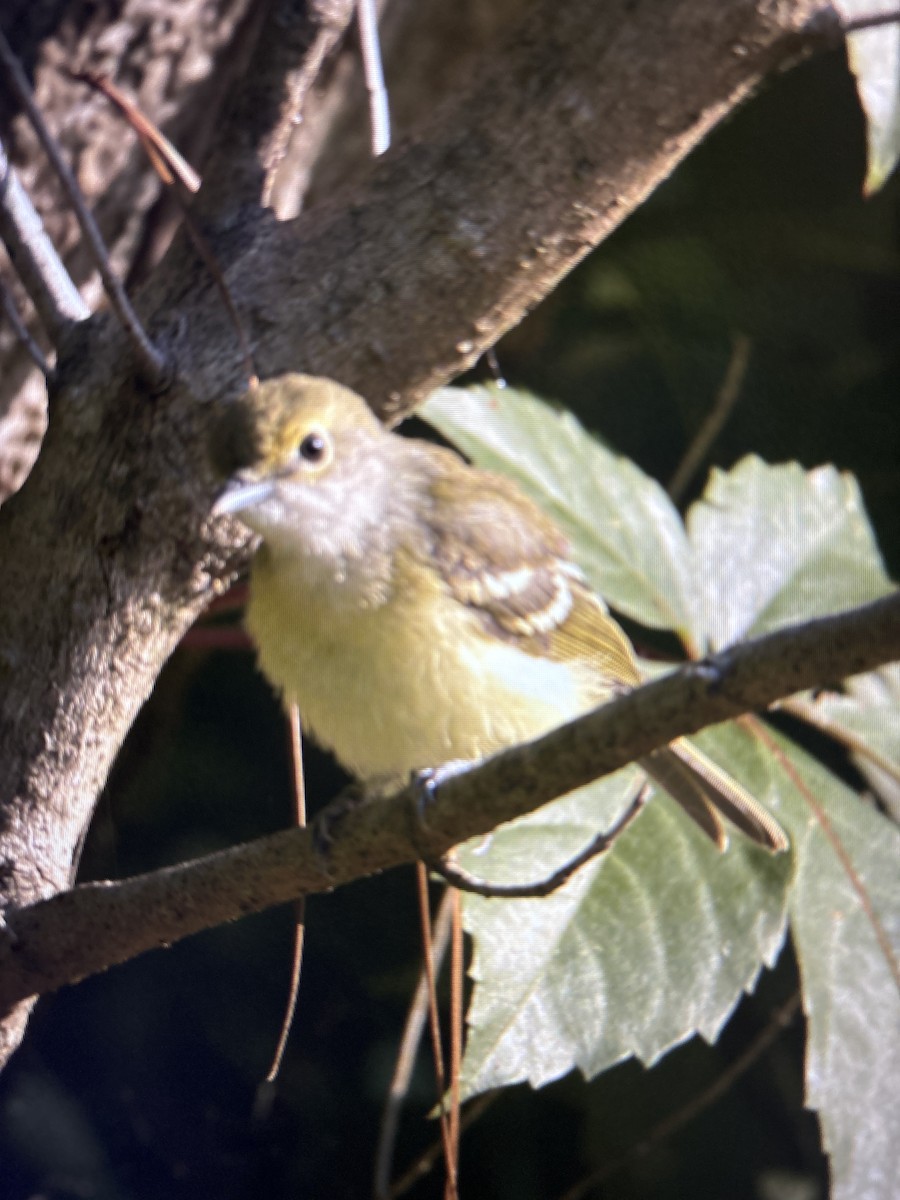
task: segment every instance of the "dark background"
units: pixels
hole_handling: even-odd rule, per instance
[[[770,461],[831,462],[856,474],[893,573],[900,562],[900,430],[896,400],[900,375],[900,256],[897,183],[863,201],[864,128],[841,54],[815,60],[772,84],[705,143],[648,203],[497,348],[506,379],[574,409],[585,423],[664,482],[670,478],[721,383],[736,331],[752,339],[751,359],[738,406],[714,448],[713,461],[726,468],[751,450]],[[40,1002],[23,1047],[0,1080],[0,1200],[32,1196],[178,1200],[190,1197],[359,1197],[368,1194],[380,1110],[419,956],[412,872],[398,872],[311,901],[299,1013],[275,1104],[266,1122],[251,1121],[254,1092],[268,1066],[280,1022],[291,956],[291,914],[286,909],[251,918],[140,959]],[[737,1059],[797,984],[789,948],[712,1048],[696,1041],[672,1053],[652,1071],[626,1063],[589,1084],[572,1077],[536,1093],[518,1087],[499,1098],[462,1145],[462,1194],[482,1200],[535,1200],[559,1196],[584,1173],[625,1156],[624,1166],[594,1194],[621,1200],[723,1197],[729,1200],[809,1200],[825,1194],[826,1176],[815,1120],[802,1109],[802,1028],[797,1021],[726,1094],[674,1136],[635,1150],[656,1121],[689,1103]],[[286,738],[282,716],[248,651],[187,648],[174,655],[125,746],[100,807],[83,861],[82,878],[111,877],[147,870],[283,827],[291,821]],[[433,1086],[424,1062],[401,1139],[401,1166],[433,1137]],[[311,750],[309,788],[313,806],[332,795],[341,777]],[[410,1194],[439,1197],[436,1178]]]

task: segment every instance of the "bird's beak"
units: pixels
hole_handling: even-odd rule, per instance
[[[256,481],[246,481],[235,476],[229,483],[214,505],[212,511],[213,516],[231,515],[256,506],[270,498],[275,488],[275,482],[272,478]]]

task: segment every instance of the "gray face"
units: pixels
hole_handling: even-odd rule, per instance
[[[347,600],[364,592],[371,602],[383,597],[391,577],[392,547],[409,523],[401,517],[428,507],[427,480],[418,469],[419,457],[413,444],[381,430],[345,428],[332,433],[321,426],[313,430],[321,457],[314,461],[303,458],[302,445],[288,461],[271,472],[242,471],[216,505],[216,513],[233,515],[262,537],[268,562],[296,587],[345,591]]]

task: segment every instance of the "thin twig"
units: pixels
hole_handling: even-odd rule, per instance
[[[896,10],[890,13],[882,13],[856,17],[852,19],[841,22],[841,30],[848,36],[854,33],[891,24],[900,24],[900,10]]]
[[[228,316],[234,328],[241,351],[245,376],[251,387],[258,381],[248,340],[220,265],[208,239],[195,218],[191,208],[191,199],[201,186],[201,178],[167,137],[104,76],[90,72],[70,73],[73,79],[87,84],[102,94],[122,115],[136,133],[147,156],[161,181],[175,201],[183,219],[185,230],[207,269],[219,293]]]
[[[490,346],[485,352],[484,359],[491,373],[494,385],[499,389],[503,389],[507,388],[508,384],[501,369],[496,349],[496,346]]]
[[[35,101],[27,78],[4,35],[0,31],[0,64],[5,69],[10,86],[32,125],[55,172],[60,180],[99,273],[109,300],[130,338],[144,373],[150,381],[157,382],[164,377],[167,367],[166,359],[151,342],[130,302],[120,281],[112,269],[102,236],[72,171],[62,155],[55,139],[50,132]]]
[[[432,1045],[433,1061],[438,1102],[440,1130],[445,1162],[447,1186],[450,1190],[450,1197],[445,1193],[445,1200],[455,1200],[456,1184],[449,1124],[445,1105],[446,1081],[437,1002],[436,977],[431,951],[433,940],[430,918],[427,869],[421,861],[416,866],[416,874],[420,916],[422,929],[423,957],[428,997],[428,1014]]]
[[[766,1026],[737,1059],[707,1088],[688,1103],[653,1126],[643,1139],[623,1154],[607,1162],[566,1192],[559,1200],[583,1200],[592,1190],[616,1174],[633,1159],[644,1156],[657,1144],[682,1128],[727,1092],[755,1063],[791,1022],[799,1010],[801,1001],[800,992],[795,992],[786,1002],[775,1010]]]
[[[257,1087],[253,1108],[254,1121],[259,1125],[268,1118],[275,1093],[275,1083],[281,1068],[289,1036],[295,1019],[304,952],[306,900],[302,895],[294,901],[295,918],[293,952],[287,999],[278,1040],[270,1067],[262,1083]],[[296,826],[302,828],[307,825],[300,716],[296,705],[292,704],[288,711],[289,744],[292,770]]]
[[[287,1042],[295,1017],[303,959],[305,935],[305,897],[300,897],[294,902],[295,919],[293,957],[288,996],[280,1035],[270,1068],[266,1076],[266,1083],[273,1083],[280,1071]],[[300,716],[297,704],[291,704],[288,711],[288,717],[295,811],[295,824],[302,829],[307,824]]]
[[[429,994],[426,970],[424,962],[407,1015],[382,1117],[375,1160],[373,1194],[376,1200],[387,1200],[391,1193],[390,1180],[400,1115],[408,1090],[428,1012]],[[449,943],[453,910],[453,890],[446,889],[434,922],[431,955],[432,972],[438,973]]]
[[[451,996],[450,1003],[450,1138],[453,1155],[454,1175],[458,1187],[461,1126],[460,1121],[460,1090],[463,1038],[464,998],[464,956],[461,895],[457,889],[451,888],[449,892],[452,909],[452,933],[450,971]]]
[[[437,1138],[426,1150],[421,1153],[391,1187],[388,1200],[396,1200],[407,1192],[433,1169],[443,1152],[442,1142]],[[500,1096],[503,1092],[499,1089],[483,1094],[466,1106],[461,1118],[461,1133],[467,1131]]]
[[[86,83],[104,96],[125,118],[138,135],[147,155],[163,182],[170,187],[177,178],[185,189],[192,194],[198,192],[201,185],[201,178],[174,145],[107,76],[93,71],[69,71],[71,78],[77,81]]]
[[[357,18],[361,52],[369,104],[372,155],[377,158],[389,148],[391,141],[389,102],[383,71],[378,30],[378,16],[376,0],[357,0]]]
[[[17,338],[44,376],[48,379],[52,376],[52,370],[40,347],[31,334],[21,317],[11,293],[4,282],[0,278],[0,300],[5,314]]]
[[[40,219],[9,161],[4,148],[0,142],[0,233],[14,267],[34,305],[40,319],[54,345],[58,345],[66,330],[73,324],[90,316],[90,311],[71,279],[44,230]]]
[[[670,497],[676,504],[680,501],[690,482],[706,458],[711,447],[723,428],[739,397],[748,366],[751,343],[749,338],[740,332],[733,336],[731,354],[723,379],[711,409],[701,424],[673,476],[667,488]]]

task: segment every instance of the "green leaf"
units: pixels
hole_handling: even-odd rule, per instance
[[[900,823],[900,664],[890,664],[876,671],[847,679],[844,693],[825,693],[814,698],[803,698],[798,701],[808,714],[812,724],[824,729],[833,728],[838,740],[845,740],[855,763],[894,820]]]
[[[795,745],[778,738],[780,749],[803,780],[808,799],[804,800],[791,788],[793,815],[786,816],[798,867],[790,904],[791,927],[802,976],[804,1007],[808,1021],[807,1068],[807,1104],[819,1111],[825,1148],[831,1160],[832,1200],[892,1200],[900,1177],[900,1147],[894,1119],[900,1070],[900,976],[897,969],[900,940],[900,836],[895,827]],[[816,815],[816,806],[823,812],[834,837],[829,839]]]
[[[894,23],[863,30],[850,34],[847,40],[849,65],[855,77],[857,89],[867,122],[868,163],[865,184],[865,194],[872,194],[884,184],[900,158],[900,24]],[[837,0],[835,6],[844,21],[897,12],[896,0]]]
[[[668,798],[656,798],[609,852],[546,899],[504,901],[467,897],[464,912],[474,943],[474,991],[464,1072],[466,1093],[526,1079],[536,1086],[577,1067],[589,1076],[632,1054],[648,1063],[696,1032],[711,1040],[782,942],[787,899],[809,1016],[808,1097],[820,1113],[838,1200],[889,1200],[900,1171],[887,1120],[900,1070],[900,1018],[896,958],[900,913],[897,830],[821,766],[784,741],[778,756],[742,727],[721,726],[699,735],[698,743],[774,811],[791,836],[791,854],[772,857],[737,837],[720,857]],[[478,464],[511,473],[564,526],[595,583],[618,609],[649,625],[673,628],[695,647],[718,646],[876,598],[891,589],[854,480],[829,466],[806,472],[797,463],[772,467],[748,457],[728,473],[714,472],[703,497],[690,511],[686,537],[664,493],[634,466],[599,446],[571,419],[552,413],[533,398],[478,389],[473,393],[443,392],[425,414]],[[541,879],[611,822],[628,801],[634,775],[625,772],[564,799],[460,852],[471,872],[497,881]],[[896,673],[849,680],[847,696],[828,698],[830,713],[886,757],[895,756],[900,717]],[[840,842],[828,839],[816,813],[822,813]]]
[[[712,1042],[743,993],[753,987],[762,963],[772,963],[783,941],[791,855],[772,856],[735,835],[729,850],[721,855],[666,796],[654,800],[610,851],[547,898],[505,901],[465,896],[465,923],[475,942],[472,976],[476,980],[463,1080],[466,1094],[523,1080],[537,1087],[577,1066],[588,1077],[633,1054],[648,1064],[697,1032]],[[591,839],[598,828],[607,828],[632,795],[636,776],[633,768],[556,802],[533,816],[494,832],[487,846],[459,852],[468,869],[495,882],[542,878]],[[769,758],[742,729],[720,728],[702,743],[709,754],[724,746],[743,783],[761,798],[775,801]]]
[[[721,648],[794,622],[847,609],[893,591],[872,533],[855,478],[827,465],[807,472],[797,464],[771,466],[750,455],[728,473],[714,469],[702,499],[690,508],[687,518],[688,533],[701,568],[699,578],[704,632],[712,648]]]
[[[696,646],[699,632],[692,552],[679,515],[662,488],[633,463],[601,446],[570,414],[557,412],[533,396],[510,389],[478,387],[466,390],[447,387],[433,394],[418,413],[481,467],[511,476],[559,525],[572,543],[575,558],[595,587],[614,609],[652,628],[674,630],[691,646]]]

